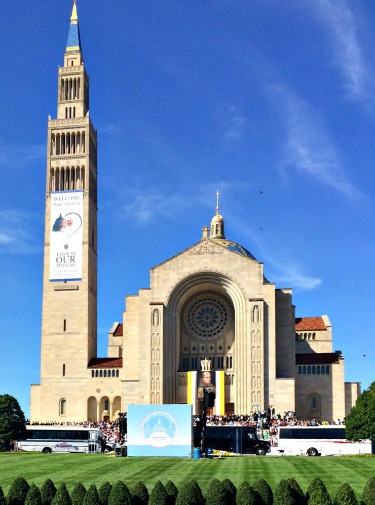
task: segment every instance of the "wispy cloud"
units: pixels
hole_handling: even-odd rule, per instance
[[[293,252],[289,252],[285,247],[282,253],[279,248],[275,249],[274,244],[270,245],[263,241],[258,233],[251,229],[248,222],[244,222],[239,216],[229,214],[229,220],[232,226],[242,238],[243,244],[252,244],[257,251],[256,259],[265,263],[266,269],[265,273],[266,277],[270,274],[272,281],[277,283],[278,287],[292,288],[299,291],[309,291],[315,289],[321,285],[322,279],[306,274],[307,267],[293,257]],[[254,249],[250,251],[254,254]]]
[[[27,145],[11,144],[7,143],[4,139],[0,139],[0,166],[7,166],[11,164],[14,165],[16,159],[18,166],[27,164],[36,160],[41,160],[45,159],[46,153],[46,149],[45,145]]]
[[[333,64],[340,72],[344,79],[346,89],[350,97],[363,102],[370,100],[373,105],[373,94],[374,80],[361,45],[359,33],[361,33],[361,27],[358,20],[349,6],[347,0],[311,0],[311,4],[314,12],[318,20],[322,22],[327,28],[331,37],[333,54],[334,52]]]
[[[245,130],[247,123],[247,119],[240,111],[237,106],[231,106],[226,112],[224,120],[224,138],[227,140],[237,140],[245,138]]]
[[[284,132],[285,139],[282,169],[293,168],[316,181],[341,193],[352,200],[365,198],[349,181],[339,155],[318,113],[306,102],[281,85],[268,88],[276,106]]]
[[[34,253],[39,249],[32,234],[33,224],[33,217],[23,212],[12,210],[4,210],[0,212],[0,253],[23,254],[30,254]]]

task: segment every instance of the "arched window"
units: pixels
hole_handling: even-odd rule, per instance
[[[116,370],[116,377],[119,377],[119,370]]]
[[[59,410],[60,416],[66,415],[67,403],[66,399],[60,399],[59,406]]]
[[[298,374],[302,374],[302,366],[298,366]]]

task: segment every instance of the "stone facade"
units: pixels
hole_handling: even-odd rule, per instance
[[[263,265],[244,247],[225,238],[224,221],[217,206],[210,228],[204,226],[201,241],[150,270],[150,288],[140,290],[138,295],[127,296],[123,320],[113,325],[108,335],[108,358],[100,358],[96,356],[97,222],[97,176],[96,133],[89,116],[88,78],[83,61],[80,43],[77,10],[74,4],[64,66],[59,68],[57,119],[49,119],[48,140],[42,332],[41,349],[41,382],[31,387],[31,421],[72,421],[113,419],[130,404],[187,403],[187,376],[190,371],[200,371],[202,360],[209,359],[212,370],[225,372],[224,400],[226,413],[247,414],[256,411],[295,412],[299,418],[342,419],[354,403],[360,391],[359,385],[344,383],[344,359],[340,351],[333,352],[331,324],[327,316],[296,319],[291,289],[279,289],[264,277]],[[82,274],[80,279],[50,281],[51,244],[51,196],[68,191],[83,191]],[[193,409],[199,410],[197,401]]]

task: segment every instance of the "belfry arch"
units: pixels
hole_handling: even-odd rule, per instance
[[[226,344],[231,343],[232,370],[235,377],[232,396],[235,409],[237,413],[247,413],[251,411],[251,398],[250,389],[245,386],[248,380],[248,371],[251,365],[250,346],[247,338],[250,318],[248,302],[246,300],[243,289],[230,276],[218,271],[203,271],[192,274],[181,280],[171,289],[165,306],[163,346],[164,361],[163,379],[164,389],[163,394],[165,403],[179,402],[176,385],[177,373],[183,369],[184,349],[181,344],[185,344],[189,335],[187,328],[187,312],[195,303],[199,304],[211,299],[216,306],[222,305],[224,311],[228,312],[229,323],[225,330]],[[216,359],[219,354],[218,349],[214,347],[215,353],[210,349],[210,345],[214,346],[221,337],[210,336],[201,338],[192,336],[192,330],[190,327],[190,336],[195,345],[200,345],[201,349],[196,351],[197,361],[196,369],[200,369],[200,359],[205,351],[205,356],[213,355]],[[226,363],[217,365],[216,361],[213,368],[226,370]],[[223,357],[227,354],[228,349],[222,348]],[[191,359],[187,368],[193,369]],[[192,357],[192,348],[190,347],[188,355]]]

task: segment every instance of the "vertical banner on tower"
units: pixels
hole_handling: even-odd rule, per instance
[[[215,402],[215,415],[225,415],[225,371],[216,371],[215,374],[216,395]]]
[[[82,280],[82,259],[83,225],[83,190],[76,191],[52,192],[51,194],[50,253],[50,281]]]
[[[197,376],[197,372],[195,371],[188,371],[187,374],[188,381],[187,392],[187,404],[191,404],[193,407],[193,415],[197,414],[196,413],[196,406]]]

